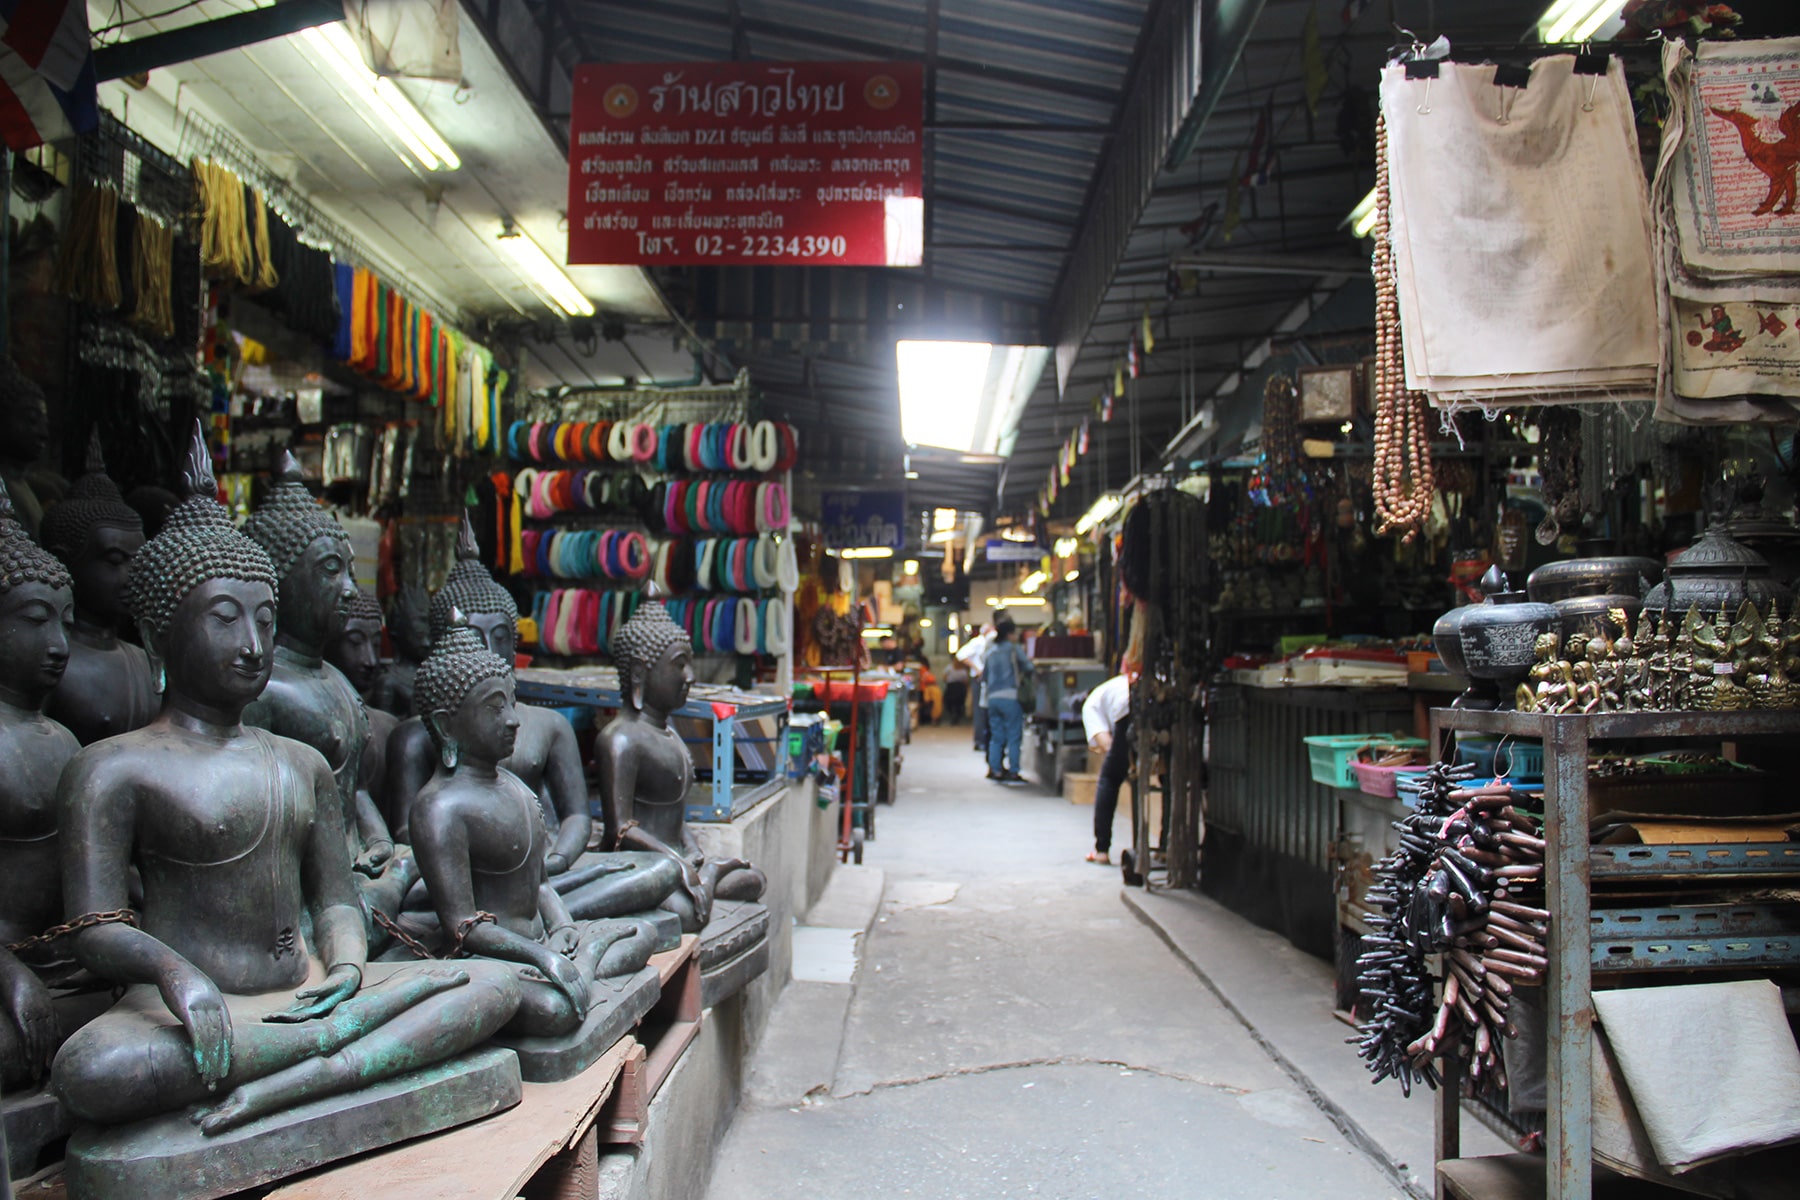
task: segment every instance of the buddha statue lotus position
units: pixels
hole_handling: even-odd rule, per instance
[[[669,715],[685,703],[693,680],[690,639],[669,617],[663,603],[654,599],[640,606],[613,639],[624,705],[619,715],[602,730],[596,746],[608,844],[660,854],[680,868],[681,886],[663,905],[680,915],[684,932],[697,932],[709,922],[714,899],[756,901],[767,883],[762,871],[737,858],[707,860],[691,842],[685,824],[685,801],[692,780],[693,762],[680,736],[669,727]]]
[[[245,722],[311,745],[327,758],[337,781],[345,834],[365,902],[371,910],[392,919],[418,874],[410,849],[397,843],[371,794],[359,784],[370,723],[362,698],[341,671],[324,660],[325,647],[342,632],[357,590],[351,575],[353,555],[346,532],[308,493],[293,455],[283,452],[270,493],[245,524],[244,532],[266,552],[276,571],[279,614],[268,688],[245,710]]]
[[[13,518],[10,502],[0,487],[0,762],[6,765],[0,773],[0,1087],[11,1095],[33,1085],[47,1072],[60,1037],[50,994],[34,967],[52,976],[66,973],[65,945],[34,941],[62,919],[56,789],[64,767],[80,748],[71,733],[44,713],[44,704],[62,676],[69,653],[67,631],[73,608],[70,576],[63,566],[33,543]]]
[[[673,864],[657,857],[583,856],[592,832],[585,772],[572,725],[557,712],[522,704],[515,709],[520,725],[514,749],[503,765],[537,795],[546,820],[556,832],[546,866],[577,917],[590,918],[621,916],[656,907],[677,885]],[[494,581],[480,560],[472,529],[465,515],[455,568],[430,604],[433,645],[449,628],[451,611],[459,612],[494,654],[509,665],[514,661],[518,612],[514,598]],[[389,741],[387,798],[395,827],[409,831],[411,803],[435,771],[437,758],[430,734],[419,717],[401,723]]]
[[[657,998],[656,972],[643,970],[659,939],[652,921],[576,921],[549,880],[545,862],[552,841],[535,793],[501,764],[513,751],[520,726],[510,663],[494,654],[458,613],[417,673],[415,694],[439,756],[439,768],[415,799],[410,830],[443,936],[454,931],[462,952],[525,965],[543,978],[524,977],[522,1004],[501,1038],[532,1039],[516,1045],[526,1080],[565,1078],[591,1065]],[[566,1038],[583,1031],[582,1053],[545,1056],[541,1038]]]
[[[46,511],[41,527],[42,544],[68,567],[73,582],[74,620],[69,636],[69,665],[47,705],[47,713],[68,728],[83,746],[148,724],[160,706],[160,684],[144,650],[118,636],[130,624],[122,596],[131,561],[145,540],[141,516],[123,501],[116,485],[106,474],[96,430],[89,447],[86,473],[72,484],[66,497]]]
[[[277,571],[262,547],[237,532],[215,500],[205,447],[197,427],[187,470],[188,497],[137,556],[126,597],[166,681],[163,710],[150,725],[84,749],[63,773],[60,789],[63,889],[75,956],[88,970],[126,989],[118,1003],[69,1038],[56,1058],[52,1080],[66,1108],[92,1126],[116,1125],[200,1105],[187,1122],[156,1122],[116,1160],[128,1168],[170,1145],[182,1127],[209,1140],[244,1123],[448,1060],[482,1043],[511,1019],[521,998],[513,973],[478,962],[426,966],[368,963],[365,921],[348,854],[336,772],[315,747],[241,723],[244,711],[263,691],[275,660]],[[424,1091],[398,1124],[375,1127],[370,1118],[308,1151],[314,1163],[481,1115],[439,1095]],[[242,1163],[255,1144],[235,1140],[233,1152],[217,1151],[183,1194],[211,1196],[292,1172],[296,1146],[282,1142],[277,1163]],[[137,1133],[79,1129],[70,1145],[71,1186],[106,1147]],[[142,876],[143,899],[136,916],[127,912],[126,873],[134,865]],[[122,1195],[117,1183],[86,1194]]]
[[[381,607],[373,597],[359,588],[352,599],[342,629],[326,646],[324,659],[340,671],[364,701],[369,729],[361,760],[358,785],[373,798],[377,812],[384,812],[383,798],[385,789],[387,743],[400,720],[393,714],[374,706],[373,698],[379,688],[384,674],[381,659],[384,623]]]

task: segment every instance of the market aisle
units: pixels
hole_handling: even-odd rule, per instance
[[[752,1088],[718,1157],[708,1200],[875,1195],[932,1198],[1036,1196],[1080,1198],[1153,1193],[1236,1200],[1381,1200],[1401,1194],[1369,1160],[1352,1148],[1204,986],[1119,900],[1119,873],[1084,863],[1092,814],[1036,787],[987,783],[965,727],[919,731],[907,751],[898,805],[883,811],[866,861],[886,871],[886,896],[868,937],[829,1086],[806,1096]],[[837,984],[791,984],[761,1051],[780,1054],[783,1037],[838,1038],[838,1030],[790,1018]]]

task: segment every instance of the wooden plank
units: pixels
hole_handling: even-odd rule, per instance
[[[639,1044],[622,1069],[619,1082],[597,1121],[601,1142],[616,1145],[640,1145],[646,1132],[649,1107],[679,1060],[699,1033],[703,1014],[700,1000],[701,980],[697,935],[684,935],[681,947],[652,958],[651,964],[657,967],[664,991],[656,1006],[643,1018],[636,1035]]]
[[[529,1180],[551,1157],[575,1144],[612,1093],[625,1061],[639,1051],[635,1038],[625,1036],[589,1069],[570,1079],[554,1083],[525,1083],[520,1105],[482,1121],[363,1156],[290,1181],[269,1194],[267,1200],[363,1200],[378,1194],[385,1200],[438,1200],[452,1194],[472,1200],[513,1200]]]

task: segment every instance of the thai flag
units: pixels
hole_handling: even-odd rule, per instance
[[[97,91],[85,0],[0,0],[0,136],[13,151],[24,151],[45,142],[98,127]]]

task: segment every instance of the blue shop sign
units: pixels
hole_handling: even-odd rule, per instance
[[[1035,563],[1048,553],[1047,548],[1033,542],[1021,542],[1003,538],[990,538],[985,541],[984,557],[988,563]]]
[[[905,493],[898,491],[833,491],[822,495],[823,528],[826,545],[832,549],[887,547],[898,552],[904,548]]]

